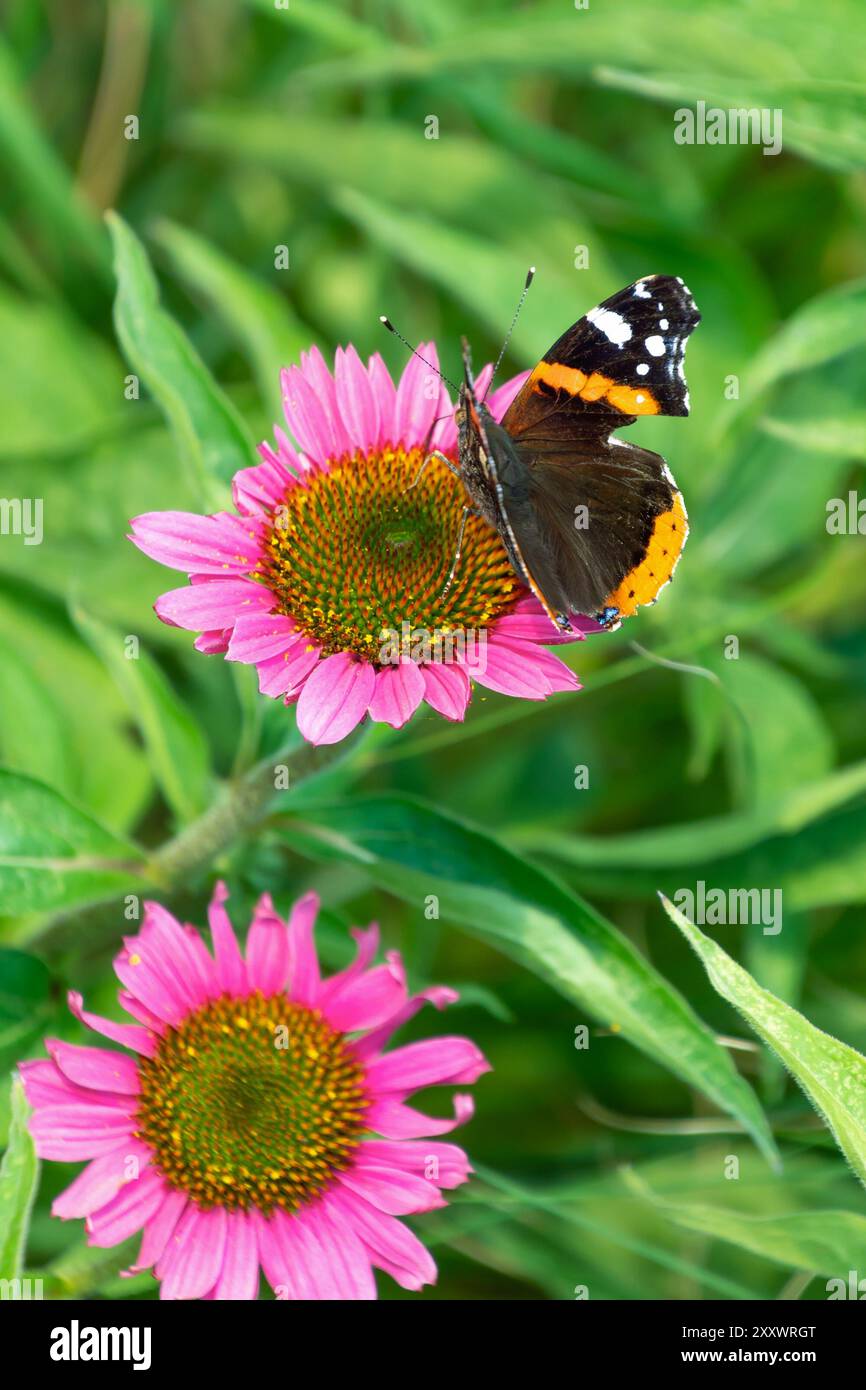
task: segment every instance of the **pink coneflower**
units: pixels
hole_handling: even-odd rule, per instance
[[[265,895],[255,909],[243,957],[224,905],[227,891],[218,883],[209,910],[213,958],[196,930],[148,902],[141,930],[115,958],[120,1003],[136,1023],[117,1023],[84,1011],[80,994],[69,993],[70,1010],[82,1023],[136,1055],[45,1040],[51,1060],[25,1062],[19,1067],[33,1112],[30,1125],[40,1156],[61,1161],[91,1160],[51,1208],[56,1216],[86,1219],[89,1244],[109,1248],[141,1230],[144,1239],[132,1273],[153,1267],[165,1299],[255,1299],[260,1268],[280,1299],[375,1299],[374,1266],[413,1291],[436,1279],[436,1267],[426,1248],[398,1217],[447,1205],[440,1192],[465,1182],[471,1169],[461,1148],[435,1139],[471,1117],[470,1097],[456,1095],[453,1119],[432,1119],[405,1103],[414,1091],[431,1085],[472,1083],[490,1067],[475,1044],[461,1037],[438,1037],[385,1051],[393,1033],[428,1001],[440,1009],[457,998],[453,990],[436,986],[410,998],[398,953],[375,965],[379,929],[355,930],[356,960],[331,978],[323,981],[312,934],[319,901],[311,893],[297,903],[286,923]]]
[[[469,516],[454,581],[447,586],[465,498],[461,483],[436,459],[417,477],[430,447],[456,460],[456,435],[450,398],[432,367],[413,356],[396,387],[378,353],[364,366],[354,348],[338,349],[333,376],[317,348],[282,375],[284,413],[295,443],[275,427],[276,446],[260,445],[261,463],[237,473],[232,490],[237,514],[148,513],[132,520],[132,541],[160,563],[189,573],[191,584],[164,594],[154,607],[165,623],[198,632],[197,649],[257,666],[260,692],[296,705],[298,726],[305,739],[318,744],[339,742],[366,716],[400,728],[423,701],[450,720],[463,720],[474,682],[509,695],[539,700],[556,691],[580,689],[576,676],[544,647],[558,638],[537,600],[517,582],[499,537],[481,518]],[[492,393],[488,405],[499,420],[526,377],[524,373]],[[592,620],[576,618],[577,636],[599,629]],[[418,351],[433,365],[437,360],[435,346],[423,343]],[[477,378],[483,395],[490,368]]]

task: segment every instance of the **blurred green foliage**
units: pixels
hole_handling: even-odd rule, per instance
[[[168,578],[123,539],[137,511],[212,508],[278,409],[278,370],[309,343],[382,351],[397,372],[405,354],[377,323],[383,310],[413,339],[435,338],[452,376],[466,332],[478,361],[496,355],[528,263],[539,273],[510,346],[508,368],[528,367],[575,316],[637,276],[658,271],[684,276],[705,317],[688,350],[691,419],[640,421],[630,435],[667,456],[686,497],[693,530],[676,578],[656,608],[569,652],[585,689],[537,706],[477,692],[464,726],[421,713],[400,733],[377,729],[328,774],[299,788],[269,832],[241,839],[163,899],[199,923],[216,868],[229,877],[237,923],[265,887],[283,907],[310,885],[323,893],[325,958],[343,960],[346,924],[378,917],[417,985],[444,979],[464,992],[450,1026],[473,1035],[494,1062],[466,1140],[480,1176],[448,1209],[417,1222],[442,1266],[435,1298],[564,1298],[585,1284],[593,1298],[825,1297],[824,1280],[862,1265],[864,1195],[810,1103],[709,980],[655,897],[696,885],[781,888],[786,919],[778,937],[752,927],[718,927],[726,951],[761,985],[854,1048],[866,1050],[866,650],[864,536],[828,534],[826,503],[861,487],[866,450],[866,9],[856,0],[602,0],[534,3],[293,0],[286,11],[265,0],[5,0],[0,58],[0,493],[44,499],[44,543],[0,535],[0,1066],[39,1052],[44,1031],[81,1039],[62,1002],[69,985],[110,1011],[123,896],[154,885],[152,854],[259,758],[293,746],[292,712],[256,699],[254,683],[157,621],[150,609]],[[151,1279],[117,1280],[125,1252],[86,1251],[80,1227],[52,1221],[49,1202],[74,1171],[53,1163],[42,1173],[25,1260],[55,1294],[152,1297]],[[674,110],[697,103],[782,108],[784,151],[674,143]],[[17,1098],[0,1198],[19,1234],[36,1182]],[[833,1127],[862,1156],[862,1107]],[[795,1021],[792,1034],[808,1060],[815,1030]],[[429,892],[441,894],[441,920],[423,916]],[[127,636],[139,638],[141,662],[121,659]],[[128,373],[141,376],[141,399],[124,394]],[[276,247],[289,247],[289,270],[275,270]],[[753,1041],[728,1053],[714,1035]],[[724,1180],[728,1155],[739,1158],[739,1180]],[[575,1048],[575,1028],[587,1023],[590,1048]],[[0,1249],[20,1265],[18,1236]]]

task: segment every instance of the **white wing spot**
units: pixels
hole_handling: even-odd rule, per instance
[[[638,281],[634,286],[633,292],[636,297],[644,299],[651,298],[651,293],[646,288],[645,281]]]
[[[669,327],[669,322],[665,317],[659,320],[659,325],[662,331],[667,331]]]
[[[646,400],[645,396],[641,393],[637,393],[635,397],[636,404],[641,404]]]
[[[614,344],[621,349],[631,338],[632,334],[631,327],[622,316],[613,311],[596,307],[587,313],[586,318]]]
[[[660,357],[664,355],[665,349],[664,339],[659,335],[653,335],[645,340],[645,346],[650,355],[656,357]]]
[[[643,376],[647,375],[650,369],[648,364],[644,363],[637,364],[636,370],[639,375]]]

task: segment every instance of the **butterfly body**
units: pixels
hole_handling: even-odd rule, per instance
[[[586,614],[609,628],[654,599],[672,574],[689,530],[682,497],[662,457],[611,435],[644,414],[688,415],[689,403],[683,368],[685,343],[700,317],[690,293],[678,277],[646,276],[589,312],[557,341],[529,376],[499,424],[477,397],[467,350],[464,343],[464,375],[456,411],[460,476],[473,509],[499,532],[516,574],[536,595],[556,627],[567,631],[572,613]]]

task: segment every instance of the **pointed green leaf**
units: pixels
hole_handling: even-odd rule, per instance
[[[518,857],[477,828],[408,797],[386,796],[316,810],[306,823],[291,822],[285,834],[294,849],[303,848],[316,857],[358,864],[374,883],[423,909],[426,898],[435,894],[442,918],[459,924],[539,975],[559,992],[687,1081],[740,1121],[771,1160],[776,1153],[767,1122],[753,1092],[736,1071],[728,1055],[676,990],[640,956],[630,942],[588,905],[542,871]]]
[[[12,1082],[11,1097],[11,1120],[7,1147],[0,1165],[0,1279],[16,1279],[21,1274],[31,1211],[38,1183],[39,1167],[34,1145],[27,1126],[29,1109],[21,1082],[17,1079]]]
[[[125,699],[142,735],[154,775],[171,807],[182,822],[189,821],[202,812],[210,802],[211,784],[207,746],[196,721],[172,689],[159,667],[144,650],[127,657],[122,634],[77,608],[72,613],[78,629],[112,675]]]
[[[152,393],[173,430],[181,461],[190,469],[200,494],[212,506],[224,505],[233,474],[254,462],[253,444],[237,411],[216,383],[179,324],[161,307],[157,282],[145,250],[133,231],[115,212],[106,215],[113,242],[117,288],[114,315],[118,339],[131,367]]]
[[[758,985],[752,976],[666,899],[662,898],[665,909],[699,956],[714,987],[748,1022],[781,1059],[827,1124],[858,1177],[866,1184],[866,1059],[857,1051],[815,1027],[801,1014]]]

